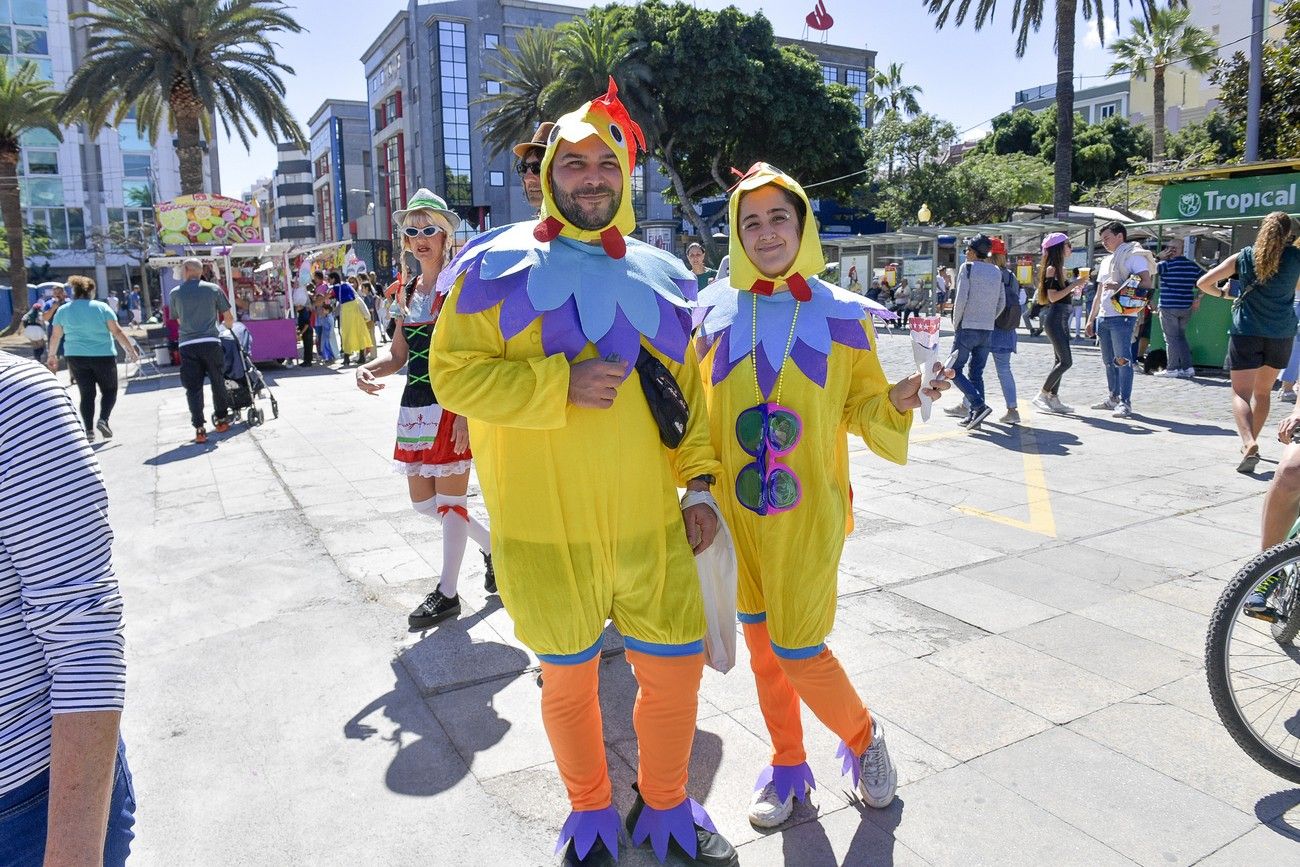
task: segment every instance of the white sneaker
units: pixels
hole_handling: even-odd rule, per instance
[[[1117,418],[1127,418],[1131,416],[1131,407],[1128,403],[1119,402],[1111,415]]]
[[[1189,379],[1194,378],[1196,372],[1194,368],[1186,368],[1179,371],[1181,378],[1187,378]]]
[[[890,757],[883,733],[878,722],[873,721],[873,737],[870,745],[861,760],[858,790],[864,801],[869,805],[878,809],[888,806],[894,799],[897,787],[897,773]]]
[[[946,415],[961,418],[966,418],[969,414],[969,404],[964,400],[956,405],[945,408],[943,411]]]
[[[783,802],[777,796],[775,782],[769,782],[761,789],[756,791],[750,806],[748,816],[753,825],[760,828],[774,828],[785,822],[792,813],[794,798],[793,790]]]
[[[1106,400],[1092,405],[1091,408],[1095,410],[1113,410],[1118,406],[1119,401],[1112,397],[1108,397]]]
[[[1280,402],[1287,403],[1297,403],[1297,393],[1293,390],[1288,391],[1282,391],[1279,397]]]
[[[999,420],[1000,423],[1010,425],[1020,425],[1021,419],[1017,408],[1009,408]]]
[[[1181,370],[1169,368],[1160,371],[1155,374],[1157,377],[1166,378],[1180,378],[1183,374]]]
[[[1073,407],[1063,404],[1060,400],[1058,395],[1053,394],[1049,396],[1048,400],[1056,412],[1060,414],[1069,414],[1073,412]]]
[[[1040,394],[1034,398],[1031,402],[1034,407],[1043,412],[1050,413],[1054,412],[1054,410],[1044,394]]]

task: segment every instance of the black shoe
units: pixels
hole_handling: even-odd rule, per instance
[[[485,561],[485,582],[484,586],[485,590],[488,594],[496,594],[498,590],[491,556],[489,553],[480,551]]]
[[[991,407],[986,404],[978,410],[974,410],[968,421],[962,425],[969,430],[977,430],[981,424],[992,412]]]
[[[458,596],[449,598],[444,596],[439,589],[427,595],[424,600],[408,617],[408,624],[411,629],[427,629],[446,619],[458,616],[461,610]]]
[[[559,863],[566,866],[581,867],[612,867],[616,864],[616,860],[610,852],[601,838],[597,836],[585,857],[579,859],[576,853],[576,841],[570,840]]]
[[[105,439],[109,439],[113,437],[113,432],[106,419],[100,419],[97,424],[96,427],[99,432]]]
[[[711,867],[738,867],[739,859],[735,848],[720,834],[696,824],[695,828],[697,839],[697,854],[693,859],[688,855],[674,837],[669,839],[669,849],[687,864],[704,865]],[[637,822],[645,805],[638,789],[636,800],[626,820],[626,825],[629,835],[633,834]]]

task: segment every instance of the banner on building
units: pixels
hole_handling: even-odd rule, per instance
[[[254,204],[211,194],[198,193],[159,203],[154,208],[160,243],[165,247],[198,245],[203,246],[261,242],[265,240],[257,208]]]

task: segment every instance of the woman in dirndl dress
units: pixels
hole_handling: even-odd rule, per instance
[[[425,629],[460,613],[457,583],[467,539],[472,539],[480,548],[486,564],[485,591],[497,592],[490,554],[489,530],[467,510],[467,489],[472,457],[466,420],[439,407],[429,379],[429,350],[433,329],[446,296],[436,291],[437,276],[451,260],[453,237],[460,220],[437,195],[420,188],[402,210],[394,212],[393,219],[399,224],[403,251],[410,251],[420,263],[420,274],[408,280],[392,304],[391,312],[396,324],[388,355],[357,368],[356,383],[363,391],[376,395],[385,385],[377,379],[407,367],[407,381],[401,397],[394,455],[394,469],[406,476],[413,509],[440,522],[443,532],[443,563],[438,585],[409,616],[407,621],[412,629]]]

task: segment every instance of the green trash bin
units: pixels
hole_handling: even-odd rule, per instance
[[[1189,322],[1187,333],[1194,366],[1201,368],[1224,369],[1228,346],[1228,333],[1231,323],[1232,300],[1201,294],[1199,306]],[[1153,319],[1149,349],[1165,349],[1166,345],[1157,312]]]

